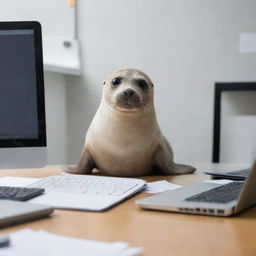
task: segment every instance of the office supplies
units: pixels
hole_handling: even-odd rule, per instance
[[[16,168],[41,167],[45,165],[47,161],[46,140],[46,131],[44,93],[43,64],[41,34],[41,28],[39,23],[35,22],[0,22],[0,57],[1,55],[0,67],[1,72],[0,101],[0,169]]]
[[[251,168],[248,168],[246,169],[234,171],[224,172],[206,171],[203,173],[210,175],[214,178],[221,178],[235,180],[239,180],[244,181],[248,176],[250,172]]]
[[[42,194],[44,191],[44,189],[38,188],[34,188],[16,187],[4,186],[0,186],[0,199],[7,199],[17,201],[25,201],[29,199],[31,199],[37,196]]]
[[[4,234],[0,234],[0,248],[4,247],[9,246],[10,240],[9,241],[9,236]]]
[[[0,252],[1,255],[8,256],[18,255],[21,256],[36,255],[41,256],[68,256],[72,255],[79,256],[91,256],[95,255],[100,256],[137,256],[141,254],[143,248],[133,247],[129,246],[126,242],[104,242],[92,240],[81,239],[58,235],[43,231],[39,230],[38,231],[34,231],[30,229],[23,229],[16,232],[10,234],[10,237],[12,246],[8,248],[2,248]]]
[[[75,175],[69,174],[67,175],[51,176],[43,178],[36,182],[26,186],[31,187],[44,188],[46,193],[29,201],[32,202],[52,205],[57,208],[64,209],[73,209],[95,211],[103,211],[138,192],[144,189],[145,181],[140,179],[122,178],[87,175]]]
[[[11,225],[32,220],[39,218],[45,217],[49,215],[53,212],[53,208],[49,206],[29,203],[25,202],[14,201],[6,200],[0,200],[0,227]]]
[[[136,201],[137,206],[144,209],[149,209],[178,212],[187,213],[222,216],[227,216],[235,214],[255,204],[256,200],[255,194],[256,190],[255,186],[256,180],[256,160],[246,181],[247,182],[233,182],[223,185],[206,182],[202,182],[185,186],[177,190],[164,192],[157,195]]]

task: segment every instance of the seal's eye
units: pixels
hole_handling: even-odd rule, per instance
[[[136,79],[136,83],[142,90],[143,88],[143,90],[148,88],[148,86],[147,82],[143,79],[138,79],[137,81]]]
[[[121,77],[117,77],[112,80],[112,84],[114,87],[119,85],[120,83],[121,85],[121,79],[122,81]]]

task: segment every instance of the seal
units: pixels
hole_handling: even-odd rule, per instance
[[[195,172],[195,168],[191,166],[182,164],[178,164],[173,161],[173,152],[171,147],[166,139],[162,134],[157,121],[153,100],[154,92],[154,87],[152,82],[148,76],[139,70],[133,69],[122,69],[108,76],[104,83],[103,93],[100,105],[91,123],[86,135],[85,142],[81,155],[80,161],[76,167],[69,167],[67,172],[82,174],[89,174],[95,168],[104,174],[116,176],[131,176],[146,175],[154,173],[171,174],[186,174]]]

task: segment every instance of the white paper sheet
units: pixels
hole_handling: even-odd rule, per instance
[[[8,247],[0,248],[0,256],[13,256],[17,255],[22,256],[30,256],[34,255],[39,256],[68,256],[72,255],[79,256],[136,256],[142,252],[142,248],[136,248],[130,247],[127,243],[121,242],[116,242],[112,243],[81,239],[57,235],[43,231],[33,231],[30,229],[23,229],[10,235],[10,246]]]
[[[162,181],[148,182],[146,183],[146,187],[143,191],[143,192],[148,193],[158,193],[163,192],[168,190],[172,190],[182,187],[173,183],[171,183],[165,180],[160,180]]]
[[[255,53],[256,51],[256,33],[241,33],[240,36],[240,52],[243,53]]]

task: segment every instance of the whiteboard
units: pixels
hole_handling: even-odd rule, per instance
[[[43,49],[44,55],[44,66],[46,70],[70,74],[80,74],[80,66],[79,45],[77,39],[75,36],[75,29],[76,11],[74,6],[75,0],[0,0],[0,13],[1,21],[21,21],[32,20],[39,21],[42,26]],[[65,42],[67,41],[71,42],[69,47],[65,47]]]

